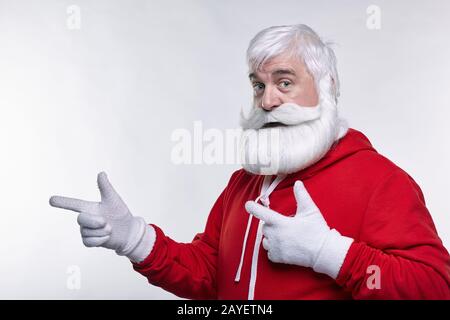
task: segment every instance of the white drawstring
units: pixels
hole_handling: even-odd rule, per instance
[[[255,201],[261,200],[264,206],[269,207],[270,203],[269,198],[269,196],[280,182],[287,176],[283,174],[284,175],[278,175],[269,187],[265,189],[264,190],[261,194]]]
[[[253,300],[254,298],[255,287],[257,276],[257,265],[259,254],[260,244],[262,240],[263,235],[262,232],[263,222],[259,219],[258,224],[258,225],[254,248],[253,251],[251,268],[248,295],[248,300]]]
[[[253,216],[249,214],[246,230],[241,251],[241,255],[239,264],[235,278],[235,282],[239,282],[240,280],[241,271],[243,263],[248,236],[251,224],[252,217]],[[264,180],[261,188],[260,195],[255,199],[255,203],[259,201],[264,193],[264,191],[268,189],[270,184],[271,176],[269,175],[264,177]],[[265,199],[260,201],[265,205],[268,199],[264,198]]]
[[[261,189],[260,194],[255,200],[255,202],[261,201],[262,204],[267,207],[270,205],[269,196],[280,182],[287,176],[285,175],[278,175],[272,183],[270,183],[272,176],[265,176]],[[255,240],[255,246],[252,258],[251,275],[250,283],[249,288],[249,299],[253,299],[254,292],[254,288],[256,281],[256,271],[258,255],[260,245],[262,238],[262,224],[259,220],[257,236]],[[235,282],[239,282],[244,258],[247,241],[252,219],[253,216],[249,214],[249,218],[247,224],[246,230],[241,251],[241,255],[239,264],[235,278]]]
[[[235,278],[235,282],[239,282],[240,280],[240,276],[243,262],[245,250],[244,249],[246,246],[248,236],[251,223],[252,216],[250,215],[249,214],[247,225],[245,234],[241,251],[240,263],[239,264]]]

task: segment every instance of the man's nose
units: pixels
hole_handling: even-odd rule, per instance
[[[269,111],[270,111],[282,104],[279,98],[275,92],[274,93],[272,89],[268,88],[267,88],[265,89],[263,97],[261,101],[261,106],[264,110]]]

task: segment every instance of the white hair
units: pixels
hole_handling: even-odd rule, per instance
[[[297,25],[273,26],[265,29],[259,32],[250,42],[247,52],[247,62],[251,73],[260,70],[264,63],[270,59],[278,56],[284,54],[295,56],[302,60],[313,77],[315,81],[316,88],[319,88],[319,82],[326,74],[330,75],[334,83],[332,90],[333,95],[336,101],[339,94],[339,80],[336,65],[336,57],[331,47],[329,42],[323,42],[316,32],[306,25],[302,24],[295,24]]]

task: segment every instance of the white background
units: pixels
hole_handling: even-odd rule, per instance
[[[202,231],[211,206],[238,165],[175,165],[170,161],[171,133],[178,128],[193,129],[194,120],[202,120],[204,128],[237,128],[239,108],[250,105],[251,91],[246,75],[245,52],[249,41],[260,29],[274,25],[304,23],[309,25],[325,38],[335,42],[342,87],[339,108],[353,127],[365,133],[378,151],[407,171],[421,186],[440,236],[447,248],[450,244],[449,164],[450,68],[448,32],[450,28],[450,1],[260,1],[164,1],[60,0],[34,1],[0,0],[0,137],[1,155],[0,178],[0,299],[7,299],[81,299],[104,298],[171,299],[176,297],[148,284],[145,278],[133,271],[128,260],[102,248],[87,249],[82,245],[75,214],[50,207],[47,199],[54,194],[97,200],[96,173],[105,171],[134,214],[158,225],[175,240],[188,243],[197,232]],[[366,8],[373,3],[381,8],[381,30],[368,30]],[[73,264],[81,269],[81,289],[72,291],[67,288],[68,268]],[[69,4],[81,8],[81,30],[71,30],[67,26]]]

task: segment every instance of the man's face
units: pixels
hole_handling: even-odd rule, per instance
[[[250,73],[249,77],[253,87],[254,93],[254,106],[262,108],[267,111],[270,111],[284,103],[294,103],[301,106],[312,107],[318,105],[318,96],[313,77],[308,71],[303,61],[297,58],[283,55],[268,60],[262,67],[261,70]]]
[[[317,90],[314,79],[307,69],[304,63],[295,58],[279,56],[268,61],[258,70],[249,75],[254,89],[254,105],[246,116],[242,109],[240,123],[244,131],[241,149],[242,166],[248,172],[256,174],[289,174],[303,169],[314,163],[324,156],[337,138],[342,136],[347,130],[345,123],[338,118],[336,100],[333,94],[334,82],[330,75],[326,74],[320,78]]]

